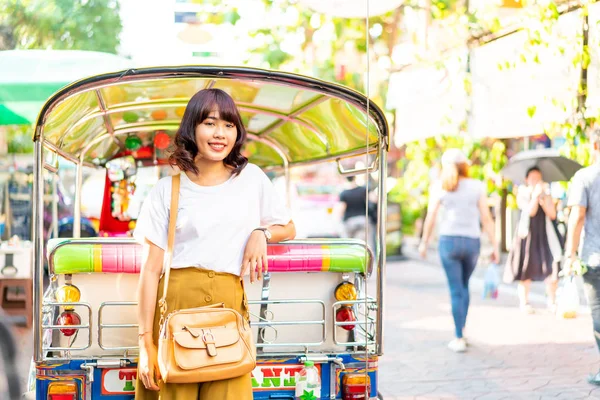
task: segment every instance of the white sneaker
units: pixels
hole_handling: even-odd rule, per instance
[[[455,352],[460,353],[464,352],[467,350],[467,346],[466,341],[462,338],[458,338],[453,340],[448,344],[448,348]]]

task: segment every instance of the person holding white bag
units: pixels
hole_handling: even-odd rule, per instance
[[[504,274],[504,280],[507,284],[518,280],[518,291],[521,310],[530,315],[534,310],[529,303],[529,295],[531,281],[546,281],[548,306],[552,312],[556,307],[556,293],[562,248],[558,234],[554,227],[553,222],[556,218],[556,208],[549,193],[549,185],[543,181],[542,173],[538,167],[531,167],[526,174],[526,185],[519,188],[517,199],[518,206],[521,211],[521,216],[513,245],[509,253]]]

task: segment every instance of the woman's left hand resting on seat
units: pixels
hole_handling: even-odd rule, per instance
[[[251,233],[246,245],[241,270],[241,278],[249,271],[250,275],[250,283],[262,279],[263,274],[268,272],[267,247],[267,240],[264,232],[260,230],[255,230]],[[292,220],[287,225],[274,225],[267,227],[272,236],[268,243],[276,243],[294,238],[296,234],[295,226]]]

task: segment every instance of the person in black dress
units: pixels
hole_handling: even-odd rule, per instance
[[[527,313],[534,313],[533,309],[529,303],[529,293],[531,281],[546,281],[548,304],[549,308],[554,309],[561,249],[559,237],[552,222],[556,219],[556,208],[549,193],[549,185],[543,181],[542,174],[538,167],[533,167],[526,173],[526,185],[519,188],[517,199],[518,206],[521,211],[521,217],[513,245],[508,257],[504,279],[508,283],[518,280],[518,291],[521,309]]]

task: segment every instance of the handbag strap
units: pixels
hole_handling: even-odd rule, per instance
[[[180,174],[172,176],[172,180],[171,197],[169,219],[168,231],[167,248],[164,257],[163,266],[164,264],[163,287],[163,291],[162,296],[158,303],[160,311],[160,326],[162,326],[167,309],[166,297],[168,289],[170,272],[171,268],[175,238],[175,232],[178,210],[180,179]]]

